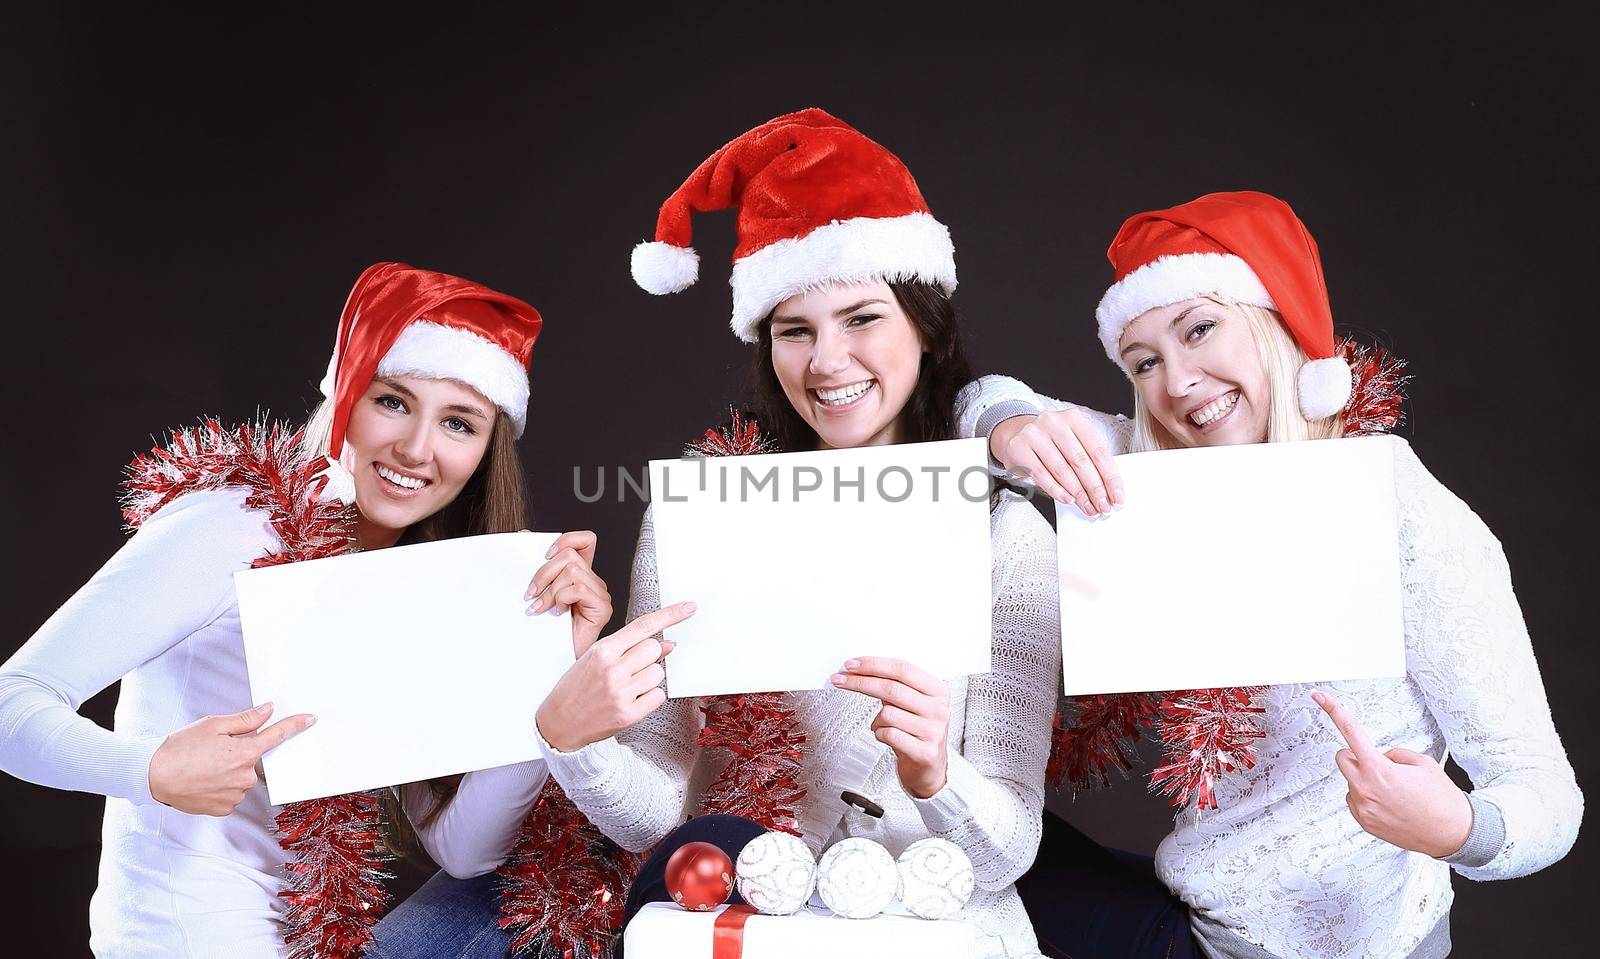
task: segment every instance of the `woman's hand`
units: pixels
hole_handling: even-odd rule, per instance
[[[949,759],[947,755],[949,695],[944,683],[912,664],[896,659],[876,657],[862,657],[846,661],[841,672],[832,677],[833,685],[879,699],[883,704],[871,726],[876,738],[895,752],[900,782],[909,794],[920,799],[930,798],[945,786]]]
[[[1450,779],[1438,762],[1427,756],[1400,747],[1381,753],[1363,728],[1334,697],[1319,691],[1312,697],[1338,727],[1349,748],[1340,750],[1334,759],[1348,783],[1347,804],[1356,821],[1366,832],[1393,845],[1437,858],[1452,855],[1464,846],[1473,824],[1473,814],[1467,797]]]
[[[579,658],[594,644],[612,616],[613,609],[607,585],[592,569],[597,541],[596,535],[590,531],[576,531],[561,534],[547,553],[547,559],[534,576],[523,599],[533,601],[527,612],[530,616],[550,610],[572,612],[572,633],[574,656]]]
[[[666,699],[662,684],[665,674],[661,660],[675,647],[673,641],[657,641],[653,637],[667,627],[683,622],[695,612],[695,603],[686,602],[656,610],[637,619],[624,628],[593,643],[559,681],[536,712],[536,723],[543,739],[560,752],[572,752],[612,736],[642,720]]]
[[[1013,473],[1031,478],[1040,490],[1063,504],[1074,503],[1084,515],[1093,516],[1108,512],[1124,502],[1120,475],[1100,433],[1088,416],[1075,407],[1062,410],[1010,417],[995,426],[990,435],[990,450],[995,459]]]
[[[292,715],[264,729],[260,728],[272,714],[271,702],[235,714],[202,718],[168,736],[151,757],[148,776],[152,798],[185,813],[218,816],[230,815],[259,780],[254,766],[263,754],[314,724],[316,718],[308,714]]]

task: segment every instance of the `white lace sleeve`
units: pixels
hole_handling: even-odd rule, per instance
[[[652,714],[615,738],[594,743],[572,753],[562,753],[542,743],[551,773],[567,795],[589,820],[616,843],[634,852],[651,848],[685,820],[688,783],[697,751],[699,716],[693,699],[668,700]],[[635,553],[627,614],[629,622],[660,607],[660,593],[655,556],[652,514],[647,507]]]
[[[976,437],[986,438],[998,423],[1012,416],[1071,408],[1079,409],[1095,424],[1113,455],[1129,452],[1133,422],[1121,414],[1111,414],[1037,394],[1025,382],[1006,376],[991,373],[969,383],[958,394],[955,407],[958,436],[963,438]]]
[[[1431,476],[1405,443],[1396,441],[1396,479],[1400,494],[1408,670],[1420,688],[1453,756],[1475,785],[1474,799],[1493,803],[1503,815],[1505,838],[1499,852],[1481,866],[1452,864],[1456,871],[1473,880],[1513,878],[1535,872],[1561,859],[1574,844],[1582,813],[1582,796],[1554,725],[1542,681],[1501,546],[1479,517]]]

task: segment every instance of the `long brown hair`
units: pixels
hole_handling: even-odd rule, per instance
[[[954,403],[959,390],[973,378],[960,332],[959,317],[949,296],[932,284],[913,282],[888,282],[895,299],[920,334],[925,347],[915,387],[901,414],[906,442],[955,439]],[[790,403],[779,382],[772,361],[771,313],[759,326],[754,372],[756,387],[755,414],[764,434],[785,451],[815,450],[819,438]]]
[[[396,545],[434,541],[472,535],[517,531],[528,526],[523,470],[517,451],[513,421],[503,412],[498,412],[492,427],[489,442],[479,466],[457,496],[442,509],[407,528]],[[394,790],[386,789],[381,792],[386,842],[395,854],[413,861],[427,862],[426,854]],[[454,797],[462,777],[458,775],[427,781],[436,803],[419,824],[425,826],[432,822]],[[307,428],[303,449],[311,456],[319,456],[327,450],[326,423],[332,419],[320,409],[313,414]],[[331,401],[323,406],[331,411]],[[315,435],[321,426],[323,436]]]

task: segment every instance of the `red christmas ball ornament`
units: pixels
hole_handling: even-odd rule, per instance
[[[726,902],[734,887],[734,867],[729,857],[717,846],[704,842],[690,842],[676,850],[668,860],[664,877],[666,887],[675,902],[684,908],[693,911],[708,911]]]

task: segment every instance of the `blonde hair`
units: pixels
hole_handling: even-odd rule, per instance
[[[1298,394],[1298,371],[1309,358],[1290,333],[1277,312],[1263,307],[1206,297],[1221,305],[1232,308],[1243,316],[1252,335],[1268,386],[1269,398],[1266,443],[1335,438],[1343,434],[1343,420],[1340,414],[1308,422],[1300,413]],[[1134,388],[1134,428],[1130,451],[1145,451],[1180,448],[1181,446],[1150,413],[1139,390]]]
[[[298,453],[302,461],[307,463],[319,461],[327,455],[331,439],[334,404],[332,398],[324,398],[311,412],[302,430],[298,446]]]

